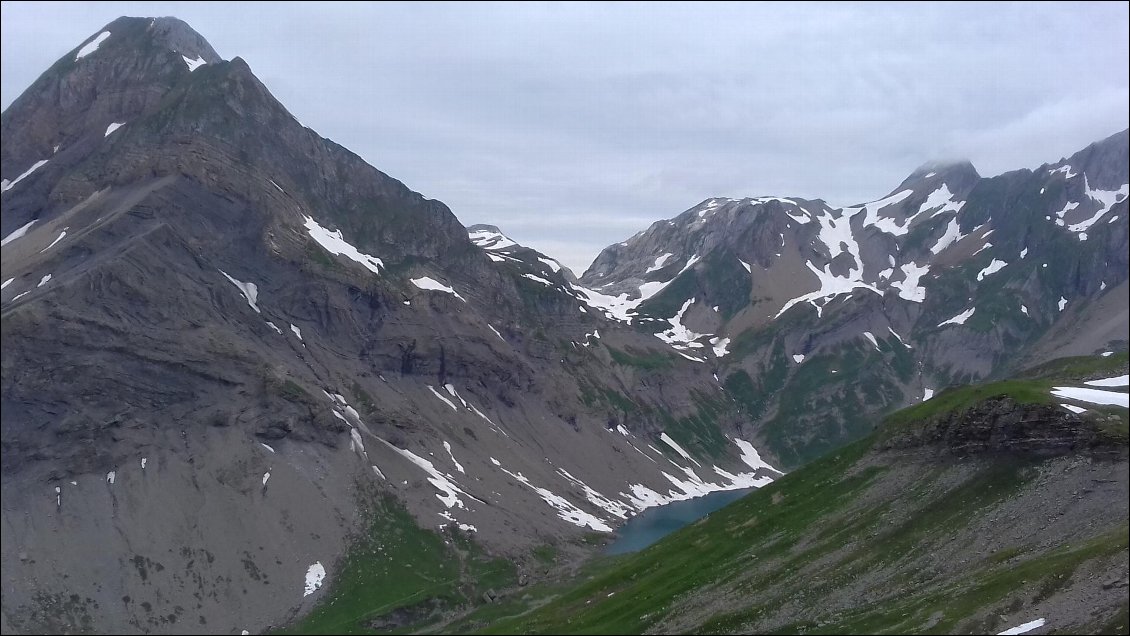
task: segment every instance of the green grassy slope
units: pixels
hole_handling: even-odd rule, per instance
[[[305,634],[379,631],[517,633],[993,633],[1042,616],[1058,631],[1127,633],[1126,575],[1130,508],[1126,453],[1127,409],[1105,408],[1076,421],[1047,408],[1050,386],[1126,372],[1127,358],[1064,359],[1012,381],[950,390],[925,403],[891,416],[873,435],[830,454],[633,555],[593,558],[573,576],[519,588],[507,563],[489,559],[464,540],[445,543],[440,535],[419,528],[388,499],[374,513],[373,535],[360,542],[325,601],[294,630]],[[1124,432],[1103,437],[1103,454],[987,453],[957,458],[930,446],[883,451],[880,443],[894,433],[912,431],[926,421],[965,412],[971,416],[1000,395],[1010,397],[1020,410],[1032,403],[1058,420]],[[494,603],[483,602],[482,590],[501,591]]]
[[[1048,614],[1049,624],[1065,631],[1127,632],[1126,587],[1103,588],[1096,580],[1124,576],[1128,555],[1126,459],[1098,460],[1020,454],[941,460],[929,448],[916,452],[886,453],[875,450],[874,442],[891,428],[911,426],[925,418],[975,408],[989,397],[1008,395],[1020,403],[1042,403],[1050,385],[1126,369],[1126,358],[1118,359],[1077,359],[1050,366],[1027,379],[955,390],[896,415],[875,435],[814,462],[639,553],[593,563],[575,585],[531,589],[509,603],[502,618],[498,607],[449,625],[454,631],[478,629],[485,633],[759,633],[939,633],[999,631]],[[1125,429],[1126,409],[1106,409],[1091,420],[1118,418]]]

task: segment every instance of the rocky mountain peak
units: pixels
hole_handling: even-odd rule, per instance
[[[1126,184],[1127,167],[1130,163],[1130,128],[1096,142],[1054,165],[1058,169],[1068,168],[1063,174],[1084,174],[1087,178],[1087,187],[1098,190],[1115,191]]]
[[[140,18],[121,17],[107,26],[107,30],[120,23],[124,25],[134,21],[148,22],[145,30],[154,43],[162,44],[172,51],[180,54],[192,60],[203,59],[205,63],[213,63],[223,61],[207,40],[183,21],[174,17]]]
[[[981,178],[976,169],[969,160],[938,160],[925,163],[913,171],[891,194],[908,189],[919,189],[928,188],[932,190],[943,184],[947,185],[951,192],[966,192]]]
[[[51,172],[61,165],[83,161],[107,138],[124,126],[155,110],[173,87],[205,66],[223,61],[206,40],[184,22],[174,18],[146,18],[120,17],[91,34],[41,75],[0,117],[0,130],[5,140],[0,156],[6,197],[14,196],[6,185],[16,181],[33,166],[41,166],[44,171]],[[27,220],[5,217],[5,228],[12,222],[23,222]],[[24,192],[37,188],[24,186]]]

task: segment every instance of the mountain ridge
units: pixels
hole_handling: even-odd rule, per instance
[[[592,551],[622,520],[645,508],[724,489],[765,486],[788,469],[866,432],[876,416],[953,381],[995,374],[1014,345],[1054,351],[1080,344],[1078,333],[1057,334],[1067,324],[1099,324],[1099,304],[1126,290],[1126,195],[1119,192],[1127,154],[1100,143],[1046,170],[976,182],[927,174],[876,204],[847,210],[797,198],[711,199],[615,248],[598,272],[615,281],[580,278],[549,256],[513,242],[491,225],[465,228],[445,204],[423,196],[299,123],[238,56],[224,62],[191,27],[172,19],[122,18],[97,31],[45,72],[2,116],[2,395],[4,630],[170,632],[263,629],[311,612],[352,571],[350,545],[368,536],[371,567],[392,567],[391,541],[458,546],[467,572],[501,558],[517,576],[536,576],[548,551],[569,562]],[[1041,321],[1038,326],[953,304],[985,284],[985,304],[1001,295],[1006,276],[1012,297]],[[938,280],[924,282],[919,258],[943,241]],[[1090,346],[1124,348],[1117,314]],[[1050,273],[1041,273],[1026,235],[1049,240]],[[435,602],[459,604],[487,591],[468,583]],[[1002,207],[1025,210],[1014,226],[988,227]],[[1024,226],[1048,211],[1047,224]],[[996,255],[1012,260],[993,272]]]
[[[150,19],[122,19],[99,30],[45,73],[3,116],[3,320],[2,397],[4,630],[169,632],[262,629],[312,609],[343,572],[350,540],[367,532],[373,510],[400,510],[418,532],[474,544],[474,549],[531,570],[534,550],[586,553],[590,532],[603,533],[641,509],[718,490],[762,485],[778,475],[749,442],[744,420],[711,374],[651,338],[586,311],[555,262],[525,251],[508,259],[477,247],[445,204],[422,196],[297,122],[239,57],[194,65],[152,35]],[[68,111],[28,106],[54,91],[85,117],[63,131],[48,128]]]

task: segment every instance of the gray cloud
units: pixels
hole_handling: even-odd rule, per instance
[[[2,102],[5,107],[52,62],[118,15],[177,15],[202,33],[224,57],[241,56],[299,119],[427,196],[445,201],[465,224],[488,222],[582,271],[598,250],[712,196],[798,195],[843,204],[879,198],[922,162],[938,158],[969,158],[984,175],[1051,162],[1129,125],[1130,13],[1126,3],[906,4],[410,4],[75,3],[4,3],[2,7]]]

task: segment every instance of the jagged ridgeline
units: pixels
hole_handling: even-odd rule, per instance
[[[878,202],[846,207],[791,198],[711,199],[604,251],[579,279],[549,256],[515,243],[494,226],[464,227],[443,203],[423,196],[298,122],[238,57],[227,62],[187,25],[173,18],[120,18],[91,34],[40,76],[0,117],[2,387],[1,419],[3,632],[235,632],[295,624],[322,631],[387,628],[448,618],[511,587],[551,576],[601,545],[624,520],[649,507],[722,490],[767,486],[782,473],[871,433],[884,414],[921,401],[933,408],[949,385],[1003,376],[1067,354],[1123,355],[1127,345],[1127,132],[1119,133],[1055,164],[984,179],[968,164],[925,166]]]

